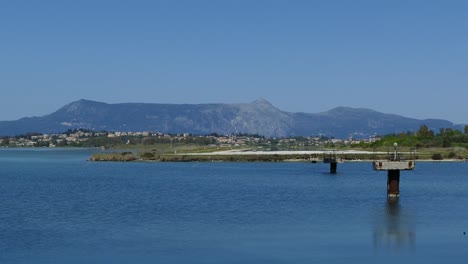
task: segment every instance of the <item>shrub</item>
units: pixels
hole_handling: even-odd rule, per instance
[[[154,159],[155,155],[153,153],[149,152],[144,152],[146,153],[141,154],[141,158],[146,159]]]
[[[449,159],[452,159],[456,157],[457,156],[455,152],[451,151],[447,156]]]

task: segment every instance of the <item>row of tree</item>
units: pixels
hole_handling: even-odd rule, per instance
[[[441,147],[468,147],[468,125],[464,126],[464,131],[455,130],[450,128],[441,128],[438,133],[436,133],[425,125],[422,125],[417,132],[411,132],[396,134],[389,135],[385,136],[379,141],[372,143],[371,147],[391,146],[395,143],[397,143],[401,146],[414,147],[418,148]]]

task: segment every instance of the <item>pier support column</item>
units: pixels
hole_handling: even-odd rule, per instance
[[[330,173],[332,174],[336,174],[337,170],[337,162],[331,162],[330,165]]]
[[[400,174],[400,170],[388,170],[387,183],[387,197],[399,197],[399,188]]]

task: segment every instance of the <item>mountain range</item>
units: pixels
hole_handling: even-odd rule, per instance
[[[13,121],[0,121],[0,136],[10,136],[34,132],[51,134],[63,132],[69,129],[78,128],[91,129],[97,131],[150,131],[168,133],[188,133],[201,135],[213,133],[224,134],[257,134],[269,137],[314,136],[320,135],[339,138],[364,138],[375,134],[382,135],[410,131],[415,131],[424,124],[437,132],[441,128],[463,129],[463,125],[456,125],[446,120],[434,119],[421,120],[392,114],[387,114],[368,109],[344,107],[338,107],[328,111],[319,113],[294,113],[282,111],[264,99],[258,99],[251,103],[229,104],[168,104],[130,103],[110,104],[82,99],[68,104],[51,114],[39,117],[28,117]]]

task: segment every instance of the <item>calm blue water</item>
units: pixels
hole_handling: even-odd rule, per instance
[[[0,263],[377,263],[391,263],[397,261],[404,263],[467,263],[468,255],[468,225],[468,163],[418,163],[415,172],[402,172],[400,185],[401,197],[397,204],[388,203],[386,197],[386,173],[372,171],[370,163],[350,163],[338,164],[338,175],[329,175],[327,164],[293,163],[95,163],[85,161],[91,154],[90,150],[16,150],[2,149],[0,153]]]

